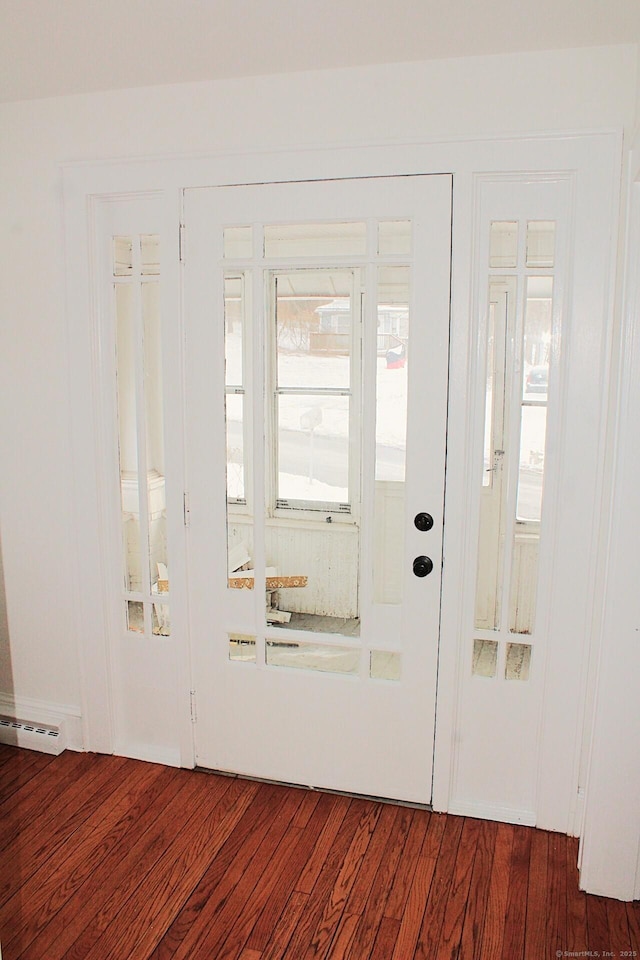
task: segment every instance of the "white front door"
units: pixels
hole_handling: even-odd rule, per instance
[[[450,288],[451,177],[438,175],[218,187],[185,191],[186,426],[188,478],[190,606],[196,762],[200,766],[263,778],[422,803],[431,799],[442,558]]]

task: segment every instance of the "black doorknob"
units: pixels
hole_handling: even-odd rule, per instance
[[[421,531],[427,531],[431,529],[434,523],[433,518],[429,513],[423,512],[419,512],[414,519],[414,523],[417,529]]]
[[[418,577],[426,577],[433,569],[433,561],[427,556],[422,555],[415,558],[413,562],[413,573]]]

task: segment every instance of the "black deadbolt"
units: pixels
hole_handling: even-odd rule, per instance
[[[418,577],[426,577],[433,569],[433,561],[427,556],[417,556],[413,562],[413,573]]]
[[[414,523],[417,529],[421,531],[427,531],[431,529],[434,523],[433,518],[429,513],[421,512],[414,517]]]

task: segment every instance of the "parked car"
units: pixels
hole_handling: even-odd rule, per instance
[[[548,393],[548,379],[549,369],[547,365],[538,365],[531,368],[526,378],[526,393]]]

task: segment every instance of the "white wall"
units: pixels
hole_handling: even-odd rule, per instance
[[[0,107],[0,176],[5,197],[0,256],[2,287],[0,446],[0,509],[11,648],[11,674],[5,665],[0,691],[55,704],[76,706],[80,703],[75,612],[73,569],[74,533],[72,523],[69,394],[65,316],[59,163],[70,160],[294,147],[307,145],[457,138],[507,132],[538,132],[634,126],[637,48],[625,46],[330,71],[136,90],[9,104]]]

